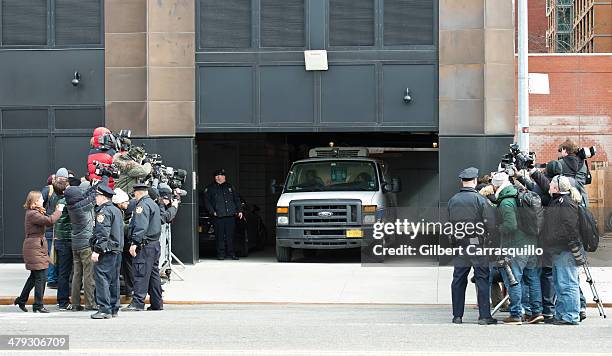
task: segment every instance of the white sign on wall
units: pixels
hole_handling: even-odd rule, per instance
[[[308,50],[304,51],[305,63],[305,67],[306,71],[324,71],[328,70],[327,51],[325,50]]]
[[[546,94],[546,95],[550,94],[549,82],[549,78],[548,74],[536,73],[529,73],[528,80],[528,90],[529,94]]]

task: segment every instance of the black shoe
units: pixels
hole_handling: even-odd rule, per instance
[[[73,305],[72,307],[72,311],[77,312],[79,312],[85,310],[85,308],[83,306],[79,305]]]
[[[478,324],[481,325],[496,325],[498,322],[498,320],[494,318],[490,317],[486,318],[482,318],[478,320]]]
[[[112,317],[111,314],[109,314],[98,311],[94,314],[91,315],[91,318],[94,319],[109,319]]]
[[[59,310],[62,311],[68,311],[72,310],[72,305],[68,304],[66,305],[59,306]]]
[[[26,307],[25,303],[23,303],[19,302],[19,298],[16,298],[14,301],[14,305],[18,305],[19,309],[23,311],[24,312],[28,312],[27,308]]]
[[[225,260],[225,257],[219,256],[218,255],[217,260]]]
[[[145,309],[135,307],[135,306],[131,304],[126,307],[122,308],[121,311],[127,312],[131,312],[142,311]]]
[[[234,255],[235,256],[231,256],[231,259],[234,260],[239,260],[239,257]]]
[[[452,319],[452,323],[455,324],[462,324],[462,318],[460,317],[455,317]]]
[[[52,289],[57,289],[57,283],[47,283],[47,288]]]
[[[87,311],[97,311],[99,310],[98,306],[94,305],[95,306],[86,306],[84,309]]]
[[[150,306],[145,309],[148,311],[162,311],[163,309],[163,307],[154,308],[151,306]]]
[[[36,312],[43,313],[49,313],[49,309],[48,311],[44,306],[40,307],[33,307],[33,312],[36,313]]]
[[[577,324],[563,320],[561,320],[555,319],[552,323],[553,325],[564,326],[570,326],[577,325]]]
[[[543,323],[548,324],[552,324],[555,320],[556,319],[552,316],[544,316],[544,318]]]
[[[580,311],[579,316],[579,321],[581,322],[585,319],[587,318],[586,311]]]

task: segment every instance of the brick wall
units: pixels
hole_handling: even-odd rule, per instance
[[[530,95],[530,149],[538,154],[538,161],[543,162],[556,158],[558,144],[570,137],[583,147],[594,145],[599,149],[593,161],[608,161],[612,156],[612,55],[553,55],[529,56],[529,73],[549,73],[550,95]]]
[[[546,0],[528,0],[528,45],[530,53],[546,53],[549,51],[546,47],[546,33],[548,25],[548,21],[546,15]],[[517,5],[519,1],[515,1],[515,24],[518,24],[518,17],[517,19],[518,10]],[[518,27],[515,25],[515,39],[518,34]],[[515,50],[518,50],[518,45],[515,41]]]

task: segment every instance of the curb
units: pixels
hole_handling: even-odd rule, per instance
[[[164,304],[173,305],[293,305],[298,306],[302,305],[306,306],[311,305],[317,305],[324,306],[328,305],[335,306],[341,306],[345,305],[350,306],[372,306],[423,307],[432,307],[451,306],[451,304],[434,304],[412,303],[375,303],[333,302],[277,302],[255,301],[178,301],[164,300]],[[8,297],[0,297],[0,305],[13,305],[14,301],[16,297]],[[49,296],[43,298],[43,304],[52,305],[57,303],[57,297]],[[125,296],[121,296],[121,304],[127,304],[129,300]],[[598,306],[594,303],[587,303],[587,307],[591,308],[595,308]],[[603,303],[604,308],[612,308],[612,303]],[[466,304],[467,307],[476,307],[476,304]],[[144,304],[146,304],[150,301],[147,297]]]

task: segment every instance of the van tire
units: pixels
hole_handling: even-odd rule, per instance
[[[276,247],[276,251],[277,261],[280,262],[291,262],[292,258],[292,248],[288,247],[282,247],[277,245]]]

